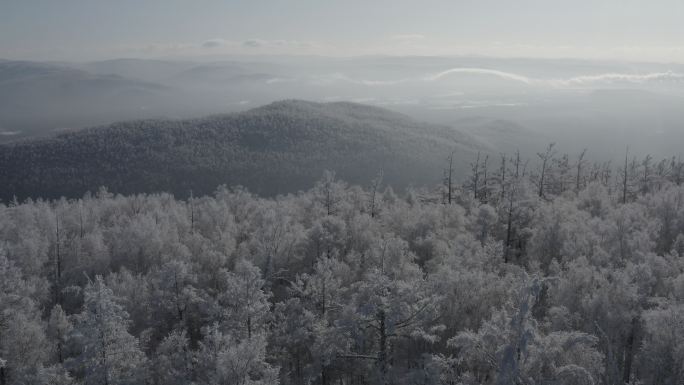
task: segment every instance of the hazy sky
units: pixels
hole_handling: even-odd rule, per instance
[[[14,0],[0,0],[0,58],[51,60],[88,60],[121,57],[158,57],[239,53],[246,54],[307,54],[343,56],[377,54],[404,55],[469,55],[598,58],[605,59],[684,62],[684,1],[680,0],[346,0]]]

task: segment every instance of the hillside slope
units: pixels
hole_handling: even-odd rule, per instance
[[[417,122],[403,115],[378,108],[349,103],[316,103],[291,100],[274,103],[245,112],[193,120],[164,121],[158,120],[134,121],[65,133],[49,138],[0,145],[0,199],[36,197],[53,198],[62,196],[75,197],[107,185],[111,192],[126,193],[168,191],[180,196],[211,193],[219,184],[242,185],[259,194],[268,195],[297,191],[317,180],[325,169],[336,171],[340,177],[355,183],[368,183],[382,168],[386,182],[401,189],[409,184],[433,184],[439,182],[449,152],[456,151],[456,164],[467,164],[478,144],[468,136],[451,128]]]

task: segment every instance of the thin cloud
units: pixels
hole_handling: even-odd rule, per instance
[[[387,86],[396,85],[413,81],[417,79],[407,79],[385,80],[377,80],[359,79],[353,78],[341,73],[334,73],[311,78],[311,82],[316,85],[327,85],[342,82],[367,86]]]
[[[425,77],[425,81],[436,81],[452,74],[469,74],[488,75],[498,77],[503,79],[516,81],[528,84],[533,84],[535,80],[525,76],[513,73],[496,70],[480,68],[452,68],[430,76]]]
[[[260,48],[264,47],[271,48],[283,48],[304,49],[308,49],[317,47],[317,45],[311,42],[292,40],[271,40],[259,39],[255,38],[253,39],[249,39],[242,42],[242,46],[248,48]]]
[[[661,72],[642,74],[604,73],[606,74],[579,76],[563,80],[552,80],[551,83],[556,85],[565,86],[578,86],[599,83],[627,82],[628,83],[643,83],[653,81],[668,81],[675,80],[679,81],[684,79],[684,74],[669,71],[665,72]]]
[[[213,48],[222,46],[226,45],[226,40],[218,38],[214,38],[216,39],[210,39],[206,41],[202,44],[202,47],[207,48]]]
[[[452,68],[441,72],[418,77],[379,80],[354,78],[340,72],[330,74],[309,76],[302,78],[275,78],[267,80],[268,84],[284,82],[307,82],[314,85],[323,86],[339,83],[346,83],[370,87],[393,86],[409,83],[432,82],[442,81],[454,74],[477,75],[491,76],[528,85],[561,88],[588,86],[604,83],[640,83],[664,81],[684,81],[684,74],[670,71],[640,74],[610,73],[577,76],[563,79],[548,79],[534,78],[519,74],[497,70],[482,68]]]
[[[391,86],[409,83],[430,82],[438,81],[453,73],[473,74],[494,76],[505,79],[531,84],[536,80],[524,76],[495,70],[476,68],[453,68],[442,72],[422,77],[406,78],[384,80],[364,79],[354,78],[342,73],[335,73],[310,77],[308,79],[312,84],[319,85],[328,85],[336,83],[347,83],[372,87],[381,86]]]
[[[530,85],[544,85],[558,87],[588,86],[593,84],[604,83],[642,83],[660,81],[680,81],[684,80],[684,74],[670,71],[639,74],[613,73],[607,73],[592,75],[584,75],[572,77],[565,79],[545,79],[533,78],[519,74],[490,69],[476,68],[453,68],[442,72],[425,77],[424,80],[429,81],[437,81],[452,74],[474,74],[495,76],[503,79],[515,81]]]
[[[265,45],[263,40],[257,39],[250,39],[245,41],[241,44],[245,47],[250,48],[257,48],[261,47]]]
[[[266,84],[289,83],[295,82],[299,79],[295,78],[275,77],[267,80],[266,79]]]

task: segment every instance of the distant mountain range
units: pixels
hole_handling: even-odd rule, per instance
[[[165,103],[174,92],[171,87],[147,81],[124,77],[114,74],[98,74],[62,65],[30,62],[5,61],[0,63],[0,141],[23,137],[43,134],[65,127],[77,127],[114,121],[126,117],[130,119],[146,116],[146,109]]]
[[[379,108],[351,103],[317,103],[288,99],[244,112],[188,120],[149,120],[133,121],[62,133],[55,136],[0,145],[0,199],[6,202],[16,197],[21,200],[30,197],[37,198],[80,197],[87,191],[95,191],[101,186],[107,186],[112,192],[127,193],[168,191],[180,196],[210,193],[220,184],[242,185],[259,194],[272,195],[297,191],[308,187],[327,170],[335,171],[339,177],[353,183],[367,183],[382,170],[385,182],[398,188],[413,184],[439,184],[449,154],[455,150],[455,163],[461,172],[482,145],[470,136],[449,127],[418,122],[404,115]]]
[[[257,66],[227,62],[207,64],[175,61],[120,59],[93,63],[49,63],[0,60],[0,143],[28,137],[35,137],[69,129],[105,124],[115,121],[139,119],[177,119],[244,110],[244,98],[256,99],[250,89],[275,77]],[[273,102],[275,95],[260,99]]]
[[[118,121],[149,120],[177,121],[243,111],[283,99],[301,99],[319,102],[349,101],[390,109],[426,122],[454,127],[492,148],[491,156],[518,151],[532,158],[550,142],[557,142],[559,151],[578,153],[588,147],[588,156],[603,161],[621,157],[627,144],[635,154],[661,156],[680,155],[684,134],[684,65],[673,63],[630,63],[574,60],[467,57],[391,57],[373,56],[345,58],[255,55],[154,60],[130,58],[85,63],[39,62],[0,60],[0,143],[47,136],[73,129],[105,125]]]

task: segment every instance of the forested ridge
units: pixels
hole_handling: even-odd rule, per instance
[[[439,180],[442,161],[455,147],[460,160],[465,162],[480,145],[472,138],[451,128],[414,121],[406,116],[383,109],[350,103],[318,103],[288,100],[240,113],[188,120],[151,120],[124,122],[102,127],[74,131],[46,138],[0,145],[0,199],[8,202],[15,196],[20,200],[30,197],[57,198],[62,196],[76,198],[105,184],[112,192],[124,194],[170,192],[180,197],[210,194],[221,184],[246,186],[255,193],[272,196],[309,188],[325,169],[334,170],[348,182],[367,183],[382,168],[387,182],[401,188],[411,184],[431,184]]]
[[[432,189],[411,189],[399,196],[378,177],[368,186],[347,185],[328,172],[308,191],[265,199],[240,188],[220,187],[211,195],[180,200],[169,194],[114,195],[103,189],[80,199],[30,200],[0,205],[0,384],[615,384],[619,383],[674,384],[684,381],[684,174],[680,160],[626,159],[618,166],[588,163],[583,156],[558,155],[550,145],[533,168],[518,155],[494,161],[480,157],[472,162],[470,176],[456,185],[446,166],[444,183]]]

